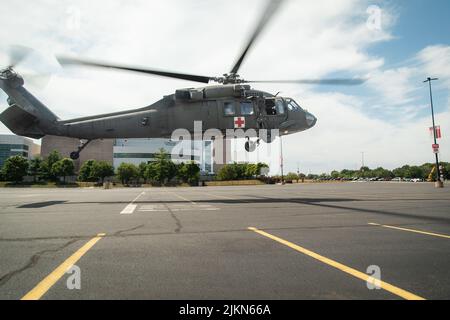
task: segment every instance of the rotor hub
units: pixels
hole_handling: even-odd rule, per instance
[[[221,77],[214,78],[213,81],[226,85],[227,84],[238,84],[245,83],[247,82],[243,79],[241,79],[239,74],[235,73],[231,73],[229,74],[225,74]]]
[[[0,79],[4,80],[8,82],[10,86],[15,88],[24,85],[24,81],[22,77],[15,71],[14,71],[12,67],[8,67],[5,69],[0,70]]]

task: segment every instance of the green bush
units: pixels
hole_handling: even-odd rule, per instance
[[[69,176],[73,176],[75,167],[74,166],[73,160],[72,160],[68,158],[64,158],[64,159],[58,161],[52,165],[51,173],[52,175],[53,176],[58,178],[62,177],[63,179],[63,183],[66,183],[66,177]]]
[[[200,179],[200,167],[194,162],[190,162],[186,164],[183,163],[177,166],[177,177],[183,182],[188,183],[192,185],[197,185]]]
[[[27,175],[29,166],[28,160],[21,156],[14,156],[7,159],[4,164],[2,168],[2,174],[4,179],[11,182],[18,183],[23,181],[23,177]]]
[[[139,172],[138,167],[132,164],[126,163],[122,163],[117,169],[117,175],[123,185],[128,185],[131,180],[133,179],[137,179],[139,175]]]
[[[40,168],[40,172],[43,179],[48,180],[56,180],[57,176],[55,176],[52,172],[52,168],[54,164],[62,159],[61,154],[57,151],[52,151],[48,156],[47,158],[42,161]]]
[[[285,178],[285,180],[290,181],[298,181],[299,179],[299,175],[295,173],[288,173]]]
[[[223,181],[241,180],[246,179],[250,179],[255,178],[261,175],[262,168],[268,168],[268,165],[263,163],[254,164],[242,163],[243,164],[236,163],[232,163],[234,164],[229,164],[222,167],[219,171],[217,175],[217,179]]]
[[[33,177],[33,181],[36,182],[38,177],[41,176],[41,171],[42,159],[38,157],[35,157],[29,161],[29,175]]]
[[[91,170],[91,174],[92,178],[96,181],[101,180],[102,183],[104,183],[105,178],[114,176],[114,168],[112,165],[105,161],[95,161],[92,166]]]
[[[88,160],[84,162],[79,171],[78,178],[79,181],[86,182],[96,182],[97,180],[92,174],[92,169],[94,165],[97,162],[94,160]]]

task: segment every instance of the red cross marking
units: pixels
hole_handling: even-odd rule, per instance
[[[238,117],[234,119],[236,120],[234,121],[236,129],[237,128],[241,128],[245,126],[245,119],[241,118],[242,117]]]

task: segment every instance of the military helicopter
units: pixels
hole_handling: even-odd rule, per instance
[[[272,142],[270,135],[265,138],[259,135],[262,130],[278,129],[281,135],[293,134],[309,129],[316,125],[317,119],[312,114],[306,111],[293,99],[279,96],[251,88],[250,83],[286,83],[332,85],[357,85],[363,83],[363,79],[292,80],[279,80],[253,81],[242,79],[238,72],[254,42],[282,4],[283,0],[270,0],[252,35],[229,73],[219,77],[204,76],[173,72],[156,69],[135,67],[75,58],[57,57],[61,65],[74,65],[121,70],[178,79],[207,84],[214,81],[218,84],[197,88],[180,89],[156,102],[143,108],[66,120],[61,120],[48,108],[24,88],[24,79],[14,69],[19,59],[6,68],[0,71],[0,87],[8,96],[8,108],[0,114],[0,120],[15,134],[37,139],[50,135],[77,138],[82,142],[78,149],[71,154],[71,159],[78,159],[81,151],[92,141],[98,139],[129,138],[170,138],[173,131],[179,128],[184,128],[194,133],[194,121],[202,121],[202,130],[219,129],[222,133],[229,129],[253,129],[259,134],[256,143],[248,139],[245,143],[245,149],[250,152],[255,150],[261,138],[268,143]]]

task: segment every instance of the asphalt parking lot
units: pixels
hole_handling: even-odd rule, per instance
[[[450,189],[436,190],[431,184],[373,183],[343,183],[339,184],[307,184],[301,185],[187,188],[115,189],[0,189],[0,299],[345,299],[450,299]],[[380,282],[375,283],[380,289],[369,290],[366,277],[368,269],[380,271]],[[66,274],[67,268],[74,264],[78,269]],[[68,289],[79,280],[82,288]],[[376,272],[370,281],[379,280]]]

